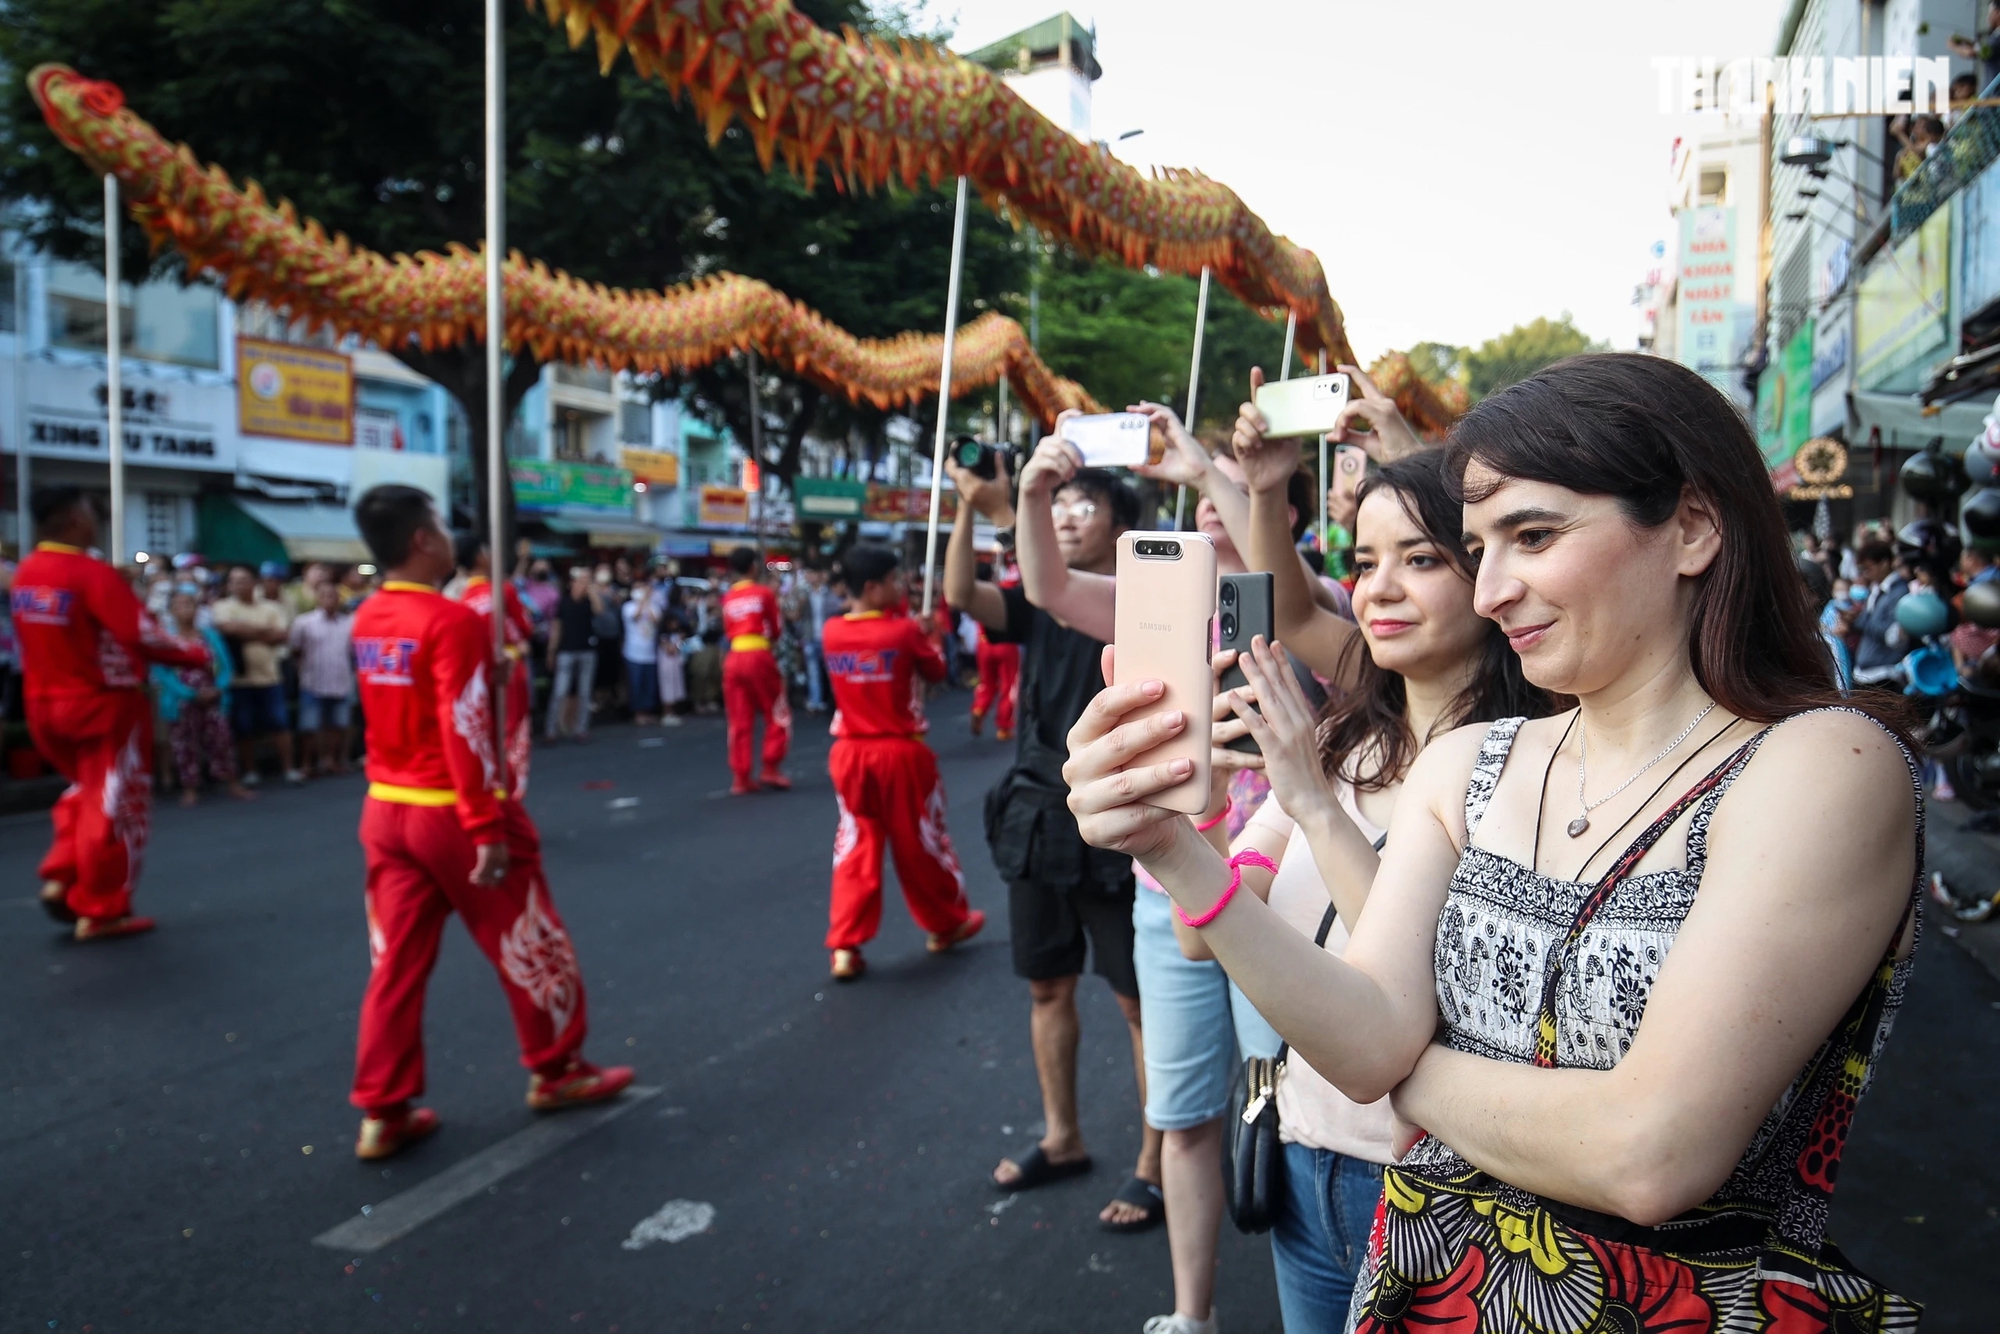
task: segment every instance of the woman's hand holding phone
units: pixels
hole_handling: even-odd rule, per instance
[[[1069,792],[1068,804],[1084,840],[1094,846],[1131,855],[1144,863],[1169,851],[1178,837],[1183,814],[1147,803],[1147,798],[1189,780],[1195,764],[1184,757],[1126,767],[1132,760],[1183,733],[1189,720],[1184,711],[1169,710],[1130,722],[1126,716],[1159,702],[1165,692],[1165,683],[1154,678],[1107,686],[1095,696],[1068,734],[1069,756],[1062,773]],[[1106,681],[1115,680],[1113,646],[1105,646],[1101,667]]]
[[[1249,492],[1283,492],[1299,463],[1298,443],[1294,440],[1268,440],[1263,433],[1269,424],[1254,402],[1255,393],[1266,383],[1261,368],[1253,367],[1250,373],[1251,401],[1242,402],[1232,434],[1233,449]]]
[[[1250,652],[1239,655],[1237,663],[1249,684],[1248,692],[1240,688],[1220,697],[1262,750],[1263,769],[1282,808],[1296,820],[1315,808],[1335,805],[1332,788],[1321,759],[1318,721],[1280,647],[1269,643],[1261,635],[1253,638]],[[1231,751],[1237,758],[1250,758]]]

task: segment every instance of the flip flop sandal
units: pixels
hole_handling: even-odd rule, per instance
[[[1088,1173],[1094,1165],[1088,1156],[1068,1162],[1056,1163],[1048,1159],[1038,1143],[1026,1153],[1010,1159],[1017,1166],[1018,1174],[1014,1180],[1007,1182],[994,1181],[995,1187],[1005,1193],[1015,1193],[1036,1188],[1053,1182]]]
[[[1163,1222],[1165,1217],[1164,1199],[1159,1185],[1134,1176],[1129,1178],[1114,1196],[1112,1202],[1130,1205],[1142,1211],[1142,1216],[1137,1220],[1126,1222],[1099,1221],[1103,1231],[1114,1233],[1136,1233],[1149,1230]]]

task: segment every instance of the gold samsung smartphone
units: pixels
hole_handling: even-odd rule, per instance
[[[1254,396],[1254,404],[1267,420],[1266,438],[1280,438],[1323,434],[1334,429],[1339,413],[1348,401],[1350,393],[1349,377],[1344,372],[1271,382],[1259,387]]]
[[[1197,532],[1126,532],[1117,541],[1114,685],[1156,678],[1167,686],[1161,700],[1128,716],[1128,721],[1179,708],[1187,714],[1187,727],[1173,739],[1135,758],[1134,763],[1149,765],[1183,757],[1194,762],[1191,778],[1148,798],[1151,805],[1192,815],[1202,813],[1208,802],[1211,767],[1211,717],[1214,686],[1210,663],[1211,623],[1215,609],[1218,564],[1212,542]]]
[[[1165,440],[1161,435],[1156,443],[1149,416],[1141,413],[1120,412],[1084,415],[1068,419],[1062,425],[1062,438],[1075,447],[1088,467],[1129,467],[1158,462],[1164,456]]]

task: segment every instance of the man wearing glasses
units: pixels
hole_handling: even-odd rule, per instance
[[[976,618],[993,642],[1021,644],[1017,759],[986,800],[985,827],[996,867],[1008,884],[1014,970],[1030,983],[1031,1038],[1046,1117],[1046,1132],[1038,1143],[1002,1161],[992,1176],[996,1187],[1012,1193],[1091,1170],[1076,1109],[1077,985],[1086,960],[1109,983],[1126,1018],[1143,1087],[1143,1045],[1133,951],[1134,879],[1130,861],[1084,844],[1067,807],[1063,773],[1068,731],[1103,685],[1102,643],[1111,633],[1117,538],[1140,520],[1137,494],[1110,472],[1083,467],[1076,450],[1057,436],[1046,439],[1021,472],[1019,516],[1022,585],[1003,587],[977,579],[971,522],[955,523],[947,550],[944,591],[949,605]],[[1159,1221],[1147,1200],[1159,1179],[1159,1133],[1147,1127],[1134,1177],[1099,1215],[1106,1227],[1124,1231]],[[1004,542],[1014,519],[1005,473],[990,481],[947,462],[961,500],[1002,527]]]

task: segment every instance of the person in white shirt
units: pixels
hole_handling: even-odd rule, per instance
[[[620,610],[623,627],[622,653],[627,675],[629,702],[637,725],[652,725],[658,721],[659,709],[658,632],[660,613],[649,578],[642,574]]]

